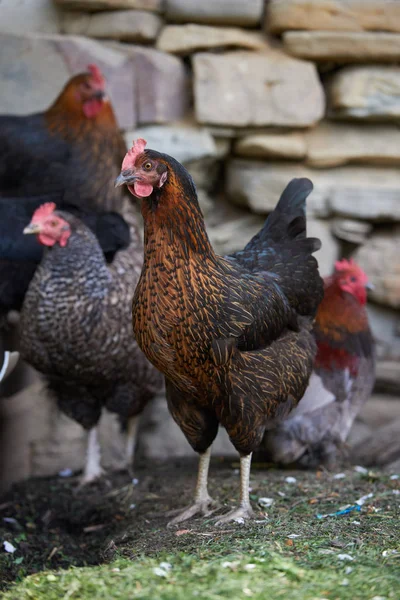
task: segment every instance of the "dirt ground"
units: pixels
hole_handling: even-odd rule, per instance
[[[196,552],[200,546],[225,539],[228,547],[232,536],[247,539],[249,528],[235,524],[218,527],[213,523],[214,514],[206,519],[196,519],[168,529],[166,511],[187,505],[195,488],[196,462],[175,460],[159,464],[138,466],[133,484],[127,474],[119,473],[79,490],[76,477],[35,479],[16,485],[0,501],[0,542],[8,541],[17,549],[13,554],[0,549],[0,581],[3,589],[31,574],[46,570],[107,563],[118,557],[133,559],[145,556],[156,557],[167,552]],[[351,466],[338,478],[328,471],[306,472],[277,470],[254,464],[251,480],[251,498],[258,511],[255,523],[262,523],[262,536],[272,540],[285,540],[285,544],[294,544],[289,535],[318,539],[324,527],[324,546],[329,538],[334,548],[355,548],[360,544],[378,545],[383,548],[399,548],[400,480],[384,473],[358,472]],[[214,458],[210,473],[210,494],[221,503],[216,515],[235,505],[239,490],[238,464]],[[373,494],[364,503],[360,512],[318,520],[315,514],[334,512],[368,494]],[[273,498],[273,506],[260,508],[261,498]],[[349,525],[356,519],[360,520],[359,528]]]

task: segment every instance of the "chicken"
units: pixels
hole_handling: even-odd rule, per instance
[[[336,261],[334,274],[325,280],[325,296],[318,309],[314,330],[317,346],[317,353],[310,384],[303,398],[290,416],[275,429],[266,433],[260,453],[263,459],[285,464],[296,462],[305,467],[315,467],[321,464],[333,467],[347,438],[355,418],[371,394],[375,379],[375,347],[369,326],[366,308],[368,277],[353,260]]]
[[[13,352],[5,351],[3,358],[2,366],[0,370],[0,383],[13,371],[17,364],[19,359],[19,352]]]
[[[42,256],[42,246],[34,239],[23,235],[22,231],[36,209],[51,196],[44,197],[20,198],[10,198],[0,197],[0,323],[5,325],[8,312],[12,310],[19,311],[30,282]],[[113,212],[100,213],[86,212],[73,206],[65,205],[61,203],[59,207],[71,211],[82,219],[95,233],[107,261],[111,262],[117,251],[128,246],[130,241],[129,226],[123,217],[117,213]]]
[[[119,252],[111,265],[107,265],[95,236],[75,215],[57,210],[53,203],[46,203],[36,210],[29,225],[24,230],[24,234],[35,234],[44,248],[43,258],[29,286],[21,312],[21,356],[46,376],[50,391],[56,396],[60,409],[78,422],[89,432],[87,457],[82,482],[87,483],[101,475],[100,454],[96,428],[103,407],[117,414],[127,424],[126,465],[129,469],[132,463],[138,416],[146,404],[162,385],[162,376],[147,360],[138,347],[128,323],[131,301],[141,268],[142,243],[134,224],[130,225],[131,242],[128,248]]]
[[[268,218],[261,232],[238,254],[228,258],[216,256],[208,239],[194,184],[186,169],[172,157],[145,148],[146,141],[139,139],[125,157],[116,185],[126,184],[133,195],[141,200],[145,239],[144,264],[133,302],[133,329],[139,345],[147,357],[166,377],[167,400],[170,411],[194,450],[200,454],[199,470],[194,504],[173,520],[175,524],[198,513],[207,514],[212,504],[207,488],[210,452],[220,424],[225,428],[241,459],[240,506],[219,521],[251,517],[252,511],[249,499],[249,478],[252,452],[259,446],[266,429],[285,417],[304,394],[312,368],[315,352],[315,342],[311,333],[314,315],[324,292],[316,260],[310,255],[320,247],[319,240],[306,238],[305,200],[313,187],[307,179],[293,180],[283,193],[276,209]]]
[[[0,115],[0,195],[11,197],[28,197],[52,194],[54,202],[78,205],[93,210],[117,210],[121,199],[120,191],[114,189],[113,182],[119,171],[121,162],[126,152],[126,147],[118,128],[112,107],[105,90],[105,81],[97,65],[88,65],[88,72],[74,76],[67,83],[54,103],[46,112],[24,116]]]

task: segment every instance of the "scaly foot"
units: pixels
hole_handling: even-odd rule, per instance
[[[102,477],[105,473],[105,472],[100,466],[98,469],[89,471],[90,472],[84,472],[81,477],[79,482],[78,489],[79,489],[96,481]]]
[[[207,496],[200,501],[196,502],[192,505],[188,507],[181,512],[173,519],[168,523],[168,527],[175,525],[184,521],[193,518],[197,514],[204,516],[210,515],[215,511],[210,508],[216,504],[210,496]]]
[[[254,517],[254,513],[250,505],[246,506],[241,506],[238,508],[231,511],[224,516],[218,517],[216,521],[216,525],[221,525],[230,522],[239,520],[240,523],[242,519],[245,520],[250,519]]]

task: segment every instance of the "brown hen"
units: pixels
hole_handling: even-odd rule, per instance
[[[317,347],[314,369],[307,392],[293,413],[275,429],[266,433],[259,455],[261,459],[286,464],[297,462],[302,467],[316,467],[322,464],[332,468],[343,453],[345,443],[355,418],[371,394],[375,379],[375,346],[370,329],[366,307],[368,282],[367,276],[353,260],[337,261],[334,273],[325,280],[325,294],[317,313],[314,331]]]
[[[88,65],[88,72],[74,76],[68,81],[58,97],[46,112],[24,116],[0,115],[0,195],[11,197],[26,197],[52,195],[51,200],[57,203],[72,204],[91,210],[114,210],[118,208],[121,198],[121,190],[115,190],[113,182],[119,171],[121,162],[126,152],[126,146],[120,133],[111,104],[106,92],[105,81],[97,65]]]
[[[262,231],[248,245],[242,253],[225,258],[216,255],[209,242],[193,181],[183,166],[170,156],[146,149],[144,140],[138,140],[125,158],[117,185],[126,184],[133,195],[141,200],[145,238],[144,264],[133,302],[133,327],[137,341],[148,358],[166,377],[168,405],[173,416],[195,451],[201,453],[195,503],[173,521],[178,522],[191,517],[198,512],[206,514],[212,502],[206,490],[211,447],[220,423],[225,428],[240,455],[241,469],[241,495],[240,508],[229,513],[221,522],[251,515],[249,496],[249,477],[252,452],[260,443],[266,429],[285,417],[304,394],[312,368],[316,345],[311,332],[314,315],[323,292],[316,261],[310,254],[320,247],[319,240],[306,238],[305,200],[313,187],[309,180],[293,180],[283,193],[277,207],[267,220]]]

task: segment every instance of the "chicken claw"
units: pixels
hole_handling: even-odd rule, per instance
[[[231,511],[225,515],[216,519],[215,524],[220,525],[224,524],[228,522],[236,521],[240,523],[244,520],[250,519],[254,517],[254,513],[251,506],[240,506],[240,507]]]
[[[175,518],[170,521],[167,526],[169,527],[184,521],[192,518],[197,514],[204,516],[208,516],[214,512],[214,510],[210,510],[211,507],[216,505],[215,501],[207,494],[207,496],[191,505],[178,514]]]
[[[218,525],[233,521],[240,519],[248,519],[253,517],[253,511],[250,504],[249,493],[249,483],[251,463],[252,454],[248,455],[244,455],[240,457],[240,504],[239,508],[231,510],[228,514],[217,519],[216,524]]]
[[[209,496],[207,487],[208,473],[211,454],[211,445],[205,452],[199,455],[199,462],[197,482],[196,487],[194,504],[188,507],[178,514],[173,520],[168,523],[168,527],[191,518],[197,514],[201,514],[205,516],[211,514],[210,508],[214,503],[213,499]]]

